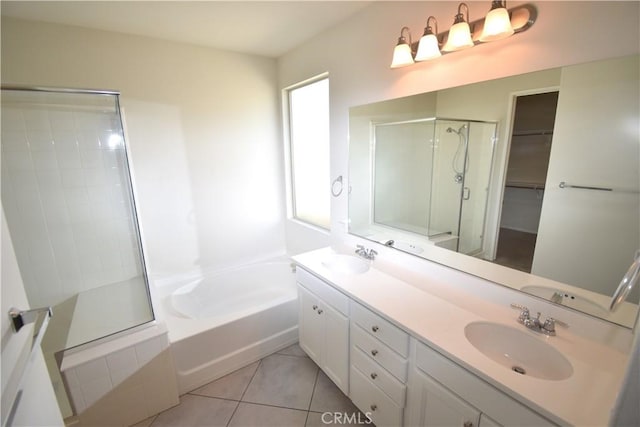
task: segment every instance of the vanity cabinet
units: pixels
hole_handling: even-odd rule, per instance
[[[410,397],[411,401],[408,407],[413,412],[407,415],[408,424],[413,426],[436,427],[448,426],[477,427],[480,423],[481,412],[416,368],[412,373]]]
[[[412,338],[411,342],[410,359],[411,368],[409,373],[406,415],[406,425],[417,426],[426,426],[494,427],[515,425],[522,426],[554,426],[555,424],[526,407],[436,351]]]
[[[378,426],[401,426],[406,398],[406,384],[408,373],[409,338],[408,334],[366,308],[351,300],[351,320],[350,324],[351,338],[350,397],[354,404]]]
[[[314,276],[302,269],[297,269],[296,273],[299,293],[299,345],[343,392],[348,395],[349,391],[349,298]]]

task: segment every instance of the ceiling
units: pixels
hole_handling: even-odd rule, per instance
[[[370,1],[163,1],[2,1],[0,7],[2,15],[24,19],[63,24],[157,38],[276,58],[349,17],[368,5]]]

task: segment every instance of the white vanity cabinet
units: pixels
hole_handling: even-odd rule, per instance
[[[354,404],[378,426],[401,426],[403,421],[403,415],[406,398],[406,384],[408,372],[409,338],[408,334],[366,308],[351,300],[351,321],[350,325],[351,339],[350,397]]]
[[[299,267],[296,273],[299,295],[299,345],[343,392],[348,395],[349,387],[349,298],[321,280]]]
[[[540,427],[556,425],[505,394],[434,350],[412,338],[411,342],[407,405],[406,412],[406,425],[415,426],[450,426],[469,427],[530,426]]]

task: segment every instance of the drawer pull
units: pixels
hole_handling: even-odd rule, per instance
[[[319,315],[323,313],[323,310],[321,309],[320,308],[317,312]]]
[[[370,408],[372,411],[376,411],[377,410],[377,406],[376,404],[372,404],[370,407]],[[467,427],[466,425],[465,427]]]
[[[376,356],[378,354],[378,350],[375,349],[371,350],[371,352],[372,356]]]
[[[372,326],[372,328],[371,328],[374,333],[378,331],[379,329],[379,327],[377,326]]]
[[[377,378],[378,374],[376,373],[372,373],[371,372],[370,377],[375,380]]]
[[[313,305],[312,308],[314,311],[319,307],[317,305]]]
[[[473,422],[469,421],[465,421],[463,425],[463,427],[473,427]]]

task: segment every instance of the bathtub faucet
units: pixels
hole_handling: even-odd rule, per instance
[[[370,260],[374,260],[376,255],[378,254],[375,250],[371,249],[367,249],[362,245],[357,245],[357,250],[356,248],[355,253],[364,258]]]

